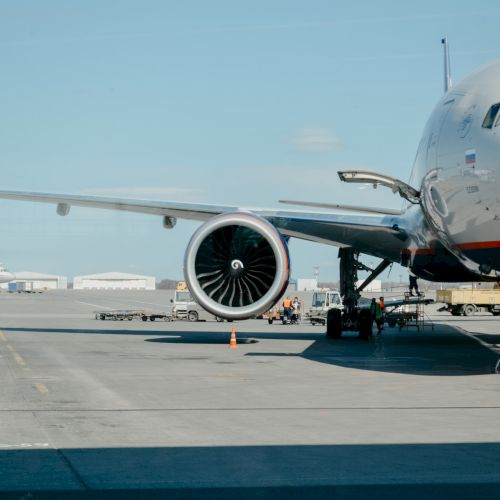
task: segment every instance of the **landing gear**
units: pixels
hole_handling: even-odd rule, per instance
[[[342,334],[342,314],[341,310],[337,309],[329,309],[327,315],[327,319],[326,323],[327,329],[326,333],[327,337],[332,338],[340,338]]]
[[[342,331],[358,331],[360,338],[369,338],[372,334],[372,321],[371,314],[369,309],[360,309],[358,305],[360,293],[367,285],[387,268],[392,263],[385,259],[373,270],[361,263],[359,259],[359,252],[351,247],[339,248],[340,270],[340,293],[343,299],[344,309],[343,311],[332,309],[328,311],[327,320],[327,336],[331,338],[338,338],[342,335]],[[359,270],[372,272],[358,288],[356,285]]]

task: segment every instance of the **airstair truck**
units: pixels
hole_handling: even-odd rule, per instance
[[[496,316],[500,316],[500,289],[450,289],[448,290],[438,290],[436,293],[436,302],[441,302],[445,303],[444,310],[449,311],[452,315],[457,316],[463,315],[470,316],[480,311],[485,310]]]

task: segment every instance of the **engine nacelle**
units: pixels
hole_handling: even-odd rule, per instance
[[[201,226],[192,237],[186,251],[184,265],[185,279],[192,294],[201,306],[214,315],[228,319],[244,319],[261,314],[274,305],[284,292],[288,284],[290,269],[288,248],[284,239],[275,227],[264,219],[252,214],[240,212],[222,214],[214,217]]]

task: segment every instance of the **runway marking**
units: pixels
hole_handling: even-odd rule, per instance
[[[34,383],[33,386],[37,389],[40,394],[45,395],[49,393],[49,391],[47,387],[42,383]]]
[[[4,444],[0,443],[0,449],[15,448],[32,448],[37,447],[35,448],[44,447],[50,447],[49,443],[30,443],[10,444]]]
[[[26,363],[22,357],[18,354],[12,346],[13,345],[7,344],[7,348],[12,354],[17,364],[22,367],[26,367]]]
[[[0,332],[0,340],[5,341],[3,342],[7,342],[7,340],[3,332],[1,330]]]
[[[108,309],[112,310],[113,308],[107,306],[99,305],[82,301],[76,300],[75,301],[75,302],[83,304],[92,306],[93,307],[104,309]]]
[[[17,364],[23,367],[26,367],[26,363],[22,357],[19,354],[15,353],[14,354],[14,358]]]
[[[102,300],[109,302],[113,302],[119,304],[124,308],[130,307],[130,302],[149,305],[159,306],[165,308],[170,304],[164,304],[147,302],[138,300],[128,299],[126,302],[122,300],[106,298]],[[82,301],[75,300],[75,302],[93,306],[94,307],[98,307],[108,309],[114,309],[111,307],[98,305]]]
[[[371,406],[366,406],[358,407],[354,406],[336,407],[311,407],[307,408],[297,407],[263,407],[229,408],[220,407],[214,408],[103,408],[55,408],[47,409],[35,407],[33,408],[4,408],[0,409],[0,413],[24,413],[28,412],[47,413],[146,413],[151,413],[156,412],[160,413],[199,412],[204,412],[208,413],[217,412],[288,412],[292,411],[303,412],[315,412],[322,411],[327,412],[362,411],[371,411],[390,412],[399,411],[403,412],[422,411],[426,412],[431,411],[455,411],[500,410],[500,406],[491,405],[477,406],[464,406],[459,405],[455,406],[387,406],[383,407]]]

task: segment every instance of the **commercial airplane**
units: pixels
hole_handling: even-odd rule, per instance
[[[14,280],[15,276],[4,267],[2,263],[0,263],[0,283],[7,283]]]
[[[199,303],[214,315],[230,319],[249,318],[269,309],[282,295],[288,283],[290,264],[287,242],[290,237],[340,246],[341,291],[348,301],[347,314],[359,291],[352,283],[359,265],[358,259],[360,252],[383,259],[365,284],[392,263],[400,263],[421,278],[432,281],[498,281],[500,277],[500,60],[478,69],[452,89],[448,69],[445,70],[445,92],[428,121],[418,148],[409,183],[377,173],[362,171],[343,171],[338,174],[344,182],[359,182],[388,187],[407,202],[403,211],[325,203],[292,201],[287,203],[308,206],[307,212],[296,209],[266,209],[162,201],[158,202],[60,194],[0,191],[0,198],[57,204],[58,215],[68,215],[71,205],[128,211],[162,216],[164,228],[174,228],[177,218],[192,219],[204,222],[193,234],[185,254],[184,271],[190,290]],[[445,42],[445,67],[449,68],[447,47]]]

